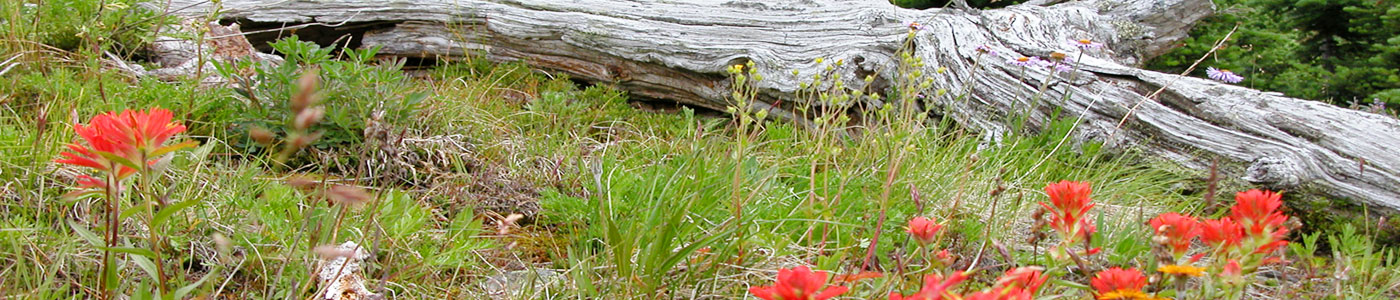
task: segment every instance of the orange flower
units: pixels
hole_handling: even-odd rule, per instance
[[[934,253],[934,261],[938,262],[943,266],[947,266],[951,265],[956,261],[957,257],[956,257],[946,249],[944,249]]]
[[[1091,281],[1091,285],[1098,293],[1100,299],[1105,299],[1105,296],[1115,295],[1120,297],[1112,297],[1109,299],[1126,298],[1134,298],[1138,295],[1145,295],[1140,291],[1147,285],[1147,278],[1137,269],[1125,269],[1114,267],[1107,270],[1098,272]]]
[[[926,275],[924,279],[924,286],[917,292],[908,296],[904,296],[896,292],[892,292],[888,295],[890,300],[928,300],[951,299],[957,299],[961,297],[948,291],[954,286],[968,278],[965,272],[956,272],[951,276],[945,277],[935,274]]]
[[[1197,277],[1202,276],[1205,269],[1204,268],[1187,265],[1165,265],[1158,267],[1157,271],[1166,274],[1180,276],[1184,276]]]
[[[920,244],[928,244],[933,242],[937,234],[944,227],[932,219],[924,217],[915,217],[909,221],[907,230]]]
[[[814,272],[804,265],[795,268],[779,270],[776,284],[771,286],[750,287],[750,293],[759,298],[767,300],[823,300],[831,298],[846,292],[849,288],[840,286],[826,287],[828,273],[821,271]]]
[[[1201,231],[1198,220],[1194,217],[1186,216],[1173,212],[1162,214],[1148,222],[1156,235],[1166,237],[1169,245],[1178,259],[1188,250],[1193,239],[1201,234]]]

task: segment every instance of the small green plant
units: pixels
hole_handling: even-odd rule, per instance
[[[1341,278],[1334,287],[1332,296],[1348,299],[1389,299],[1400,285],[1400,271],[1396,271],[1400,263],[1400,255],[1393,249],[1377,249],[1375,243],[1370,237],[1360,234],[1352,224],[1345,224],[1338,232],[1328,237],[1329,244],[1333,247],[1333,276]]]
[[[363,142],[365,129],[371,121],[400,126],[415,125],[422,103],[430,94],[415,86],[401,70],[404,60],[373,64],[377,49],[356,50],[344,49],[338,54],[344,59],[336,59],[337,50],[320,46],[293,36],[271,43],[274,49],[285,56],[285,64],[275,65],[246,62],[220,65],[219,70],[222,75],[232,79],[237,83],[236,92],[245,99],[247,105],[229,108],[236,111],[239,118],[231,124],[237,128],[236,132],[251,132],[255,127],[271,130],[274,135],[285,136],[293,132],[278,131],[282,128],[297,128],[294,124],[302,110],[296,109],[297,102],[287,102],[282,99],[291,99],[299,90],[297,82],[306,68],[319,69],[319,81],[324,83],[315,93],[324,109],[323,119],[307,129],[322,134],[306,147],[320,150],[343,149],[354,149]],[[249,152],[259,152],[262,148],[251,135],[234,139],[234,146]]]

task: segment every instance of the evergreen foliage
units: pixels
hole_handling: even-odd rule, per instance
[[[1147,68],[1169,72],[1179,72],[1210,50],[1211,46],[1238,24],[1238,29],[1226,46],[1210,56],[1196,72],[1204,76],[1204,65],[1231,70],[1246,77],[1243,86],[1283,93],[1292,97],[1327,101],[1338,104],[1380,102],[1392,105],[1400,103],[1400,43],[1400,8],[1395,0],[1214,0],[1220,10],[1218,14],[1201,22],[1179,48],[1150,62]]]

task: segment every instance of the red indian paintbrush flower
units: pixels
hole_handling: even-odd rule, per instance
[[[1002,289],[985,290],[966,295],[960,299],[962,300],[1032,300],[1032,294],[1024,290],[1017,288],[1006,288]]]
[[[1193,239],[1201,234],[1201,230],[1198,220],[1194,217],[1182,215],[1174,212],[1171,212],[1162,214],[1148,222],[1157,236],[1162,236],[1167,238],[1167,243],[1172,249],[1175,256],[1179,258],[1186,253]]]
[[[75,124],[74,131],[87,145],[74,143],[67,145],[70,151],[61,153],[64,158],[54,162],[90,168],[103,172],[113,173],[118,180],[133,174],[168,152],[195,145],[193,141],[167,146],[161,146],[174,135],[184,131],[185,127],[177,122],[172,121],[173,114],[169,110],[155,108],[147,111],[138,111],[126,110],[119,113],[110,112],[94,116],[87,125]],[[84,187],[104,187],[102,181],[88,177],[80,179],[79,184]]]
[[[1022,289],[1033,295],[1049,278],[1043,274],[1044,268],[1033,266],[1031,267],[1020,267],[1009,270],[996,281],[996,286],[1006,288],[1015,288]]]
[[[1149,298],[1141,291],[1147,285],[1147,279],[1138,269],[1123,269],[1118,267],[1114,267],[1107,270],[1098,272],[1091,281],[1091,285],[1096,291],[1099,299],[1144,299]]]
[[[1043,207],[1052,213],[1051,227],[1062,233],[1068,239],[1073,239],[1081,235],[1092,233],[1085,218],[1089,210],[1095,205],[1090,198],[1092,190],[1089,183],[1081,182],[1061,181],[1061,182],[1048,185],[1044,188],[1052,203],[1039,202]]]
[[[1238,193],[1236,197],[1236,204],[1231,207],[1231,217],[1245,226],[1251,235],[1260,235],[1271,229],[1283,229],[1282,224],[1288,220],[1278,209],[1282,206],[1281,194],[1268,191],[1264,191],[1256,189]]]
[[[1029,300],[1033,299],[1036,292],[1049,278],[1043,275],[1043,268],[1031,266],[1033,267],[1020,267],[1009,270],[997,280],[995,284],[991,289],[982,291],[967,295],[962,300]]]
[[[1237,284],[1243,282],[1243,271],[1238,261],[1231,259],[1223,267],[1220,275],[1225,283]]]
[[[924,217],[915,217],[909,221],[907,232],[908,232],[921,244],[928,244],[934,242],[934,239],[943,226],[937,223],[932,219]]]
[[[947,277],[935,274],[926,275],[924,279],[924,286],[916,293],[906,296],[902,295],[897,292],[892,292],[888,295],[890,300],[930,300],[953,299],[959,299],[959,296],[949,291],[953,286],[967,279],[967,274],[963,272],[957,272]]]
[[[1239,222],[1244,229],[1246,234],[1256,241],[1263,241],[1255,253],[1266,253],[1288,244],[1284,239],[1289,229],[1283,224],[1289,219],[1278,210],[1282,205],[1281,194],[1268,191],[1263,191],[1255,189],[1236,194],[1236,204],[1231,207],[1231,218]]]
[[[1087,242],[1096,230],[1096,228],[1088,217],[1089,210],[1095,206],[1090,197],[1092,190],[1088,182],[1059,181],[1060,182],[1047,185],[1044,189],[1050,199],[1050,203],[1038,202],[1049,215],[1048,225],[1058,232],[1063,241],[1052,250],[1052,257],[1062,258],[1068,246],[1084,241]],[[1099,249],[1086,249],[1085,254],[1090,255],[1098,253]]]
[[[1018,288],[1006,288],[1000,289],[985,290],[966,295],[960,299],[962,300],[1033,300],[1033,294],[1025,290]]]
[[[1201,234],[1201,239],[1212,246],[1229,248],[1238,246],[1243,236],[1243,227],[1229,217],[1225,217],[1215,220],[1206,220],[1200,223],[1202,231]]]
[[[823,300],[831,298],[846,292],[849,288],[841,286],[826,287],[828,273],[821,271],[814,272],[805,266],[800,266],[795,268],[779,270],[776,284],[771,286],[750,287],[750,293],[759,298],[767,300]]]

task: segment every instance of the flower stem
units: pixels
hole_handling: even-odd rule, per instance
[[[143,165],[140,171],[141,173],[139,189],[136,193],[144,200],[147,212],[148,242],[153,255],[152,260],[156,270],[157,282],[156,288],[160,295],[164,296],[167,285],[167,278],[164,272],[162,254],[161,256],[162,248],[160,242],[160,224],[156,224],[154,219],[156,215],[155,207],[157,203],[151,187],[152,173],[149,167]],[[147,159],[145,153],[142,153],[139,162],[143,164]]]
[[[109,278],[115,277],[114,270],[111,265],[113,260],[111,248],[115,248],[118,228],[118,202],[120,192],[118,189],[119,182],[114,172],[108,172],[106,177],[105,198],[107,209],[107,248],[103,250],[102,277],[101,275],[99,286],[102,291],[103,299],[111,299],[111,291],[113,287],[109,285]],[[114,162],[112,170],[118,170]]]

